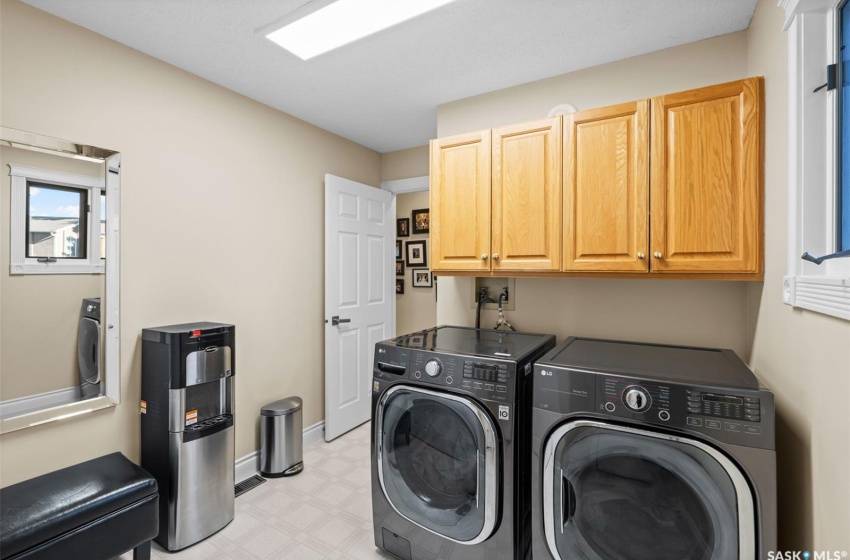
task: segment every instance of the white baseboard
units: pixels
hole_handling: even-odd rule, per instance
[[[259,460],[260,462],[259,449],[246,455],[236,460],[235,467],[235,482],[240,482],[259,473],[260,469]],[[312,425],[303,430],[303,447],[305,448],[315,442],[323,439],[324,435],[324,420]]]
[[[6,418],[28,413],[35,411],[75,402],[80,400],[80,386],[74,386],[67,388],[14,399],[11,399],[0,402],[0,418]]]

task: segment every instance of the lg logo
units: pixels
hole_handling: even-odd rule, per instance
[[[553,371],[541,370],[541,375],[544,376],[551,376],[553,375]]]

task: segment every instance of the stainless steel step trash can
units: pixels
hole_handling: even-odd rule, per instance
[[[279,400],[262,407],[261,411],[260,426],[261,447],[260,454],[260,472],[264,477],[272,478],[295,475],[303,470],[303,439],[302,416],[302,399],[296,396]]]

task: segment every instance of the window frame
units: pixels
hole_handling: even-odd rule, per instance
[[[76,194],[80,198],[79,213],[76,217],[79,222],[77,252],[83,252],[82,256],[54,256],[55,259],[70,259],[79,263],[87,261],[87,243],[80,244],[79,239],[88,240],[88,218],[89,196],[93,194],[90,189],[60,185],[32,180],[26,180],[26,208],[24,254],[25,259],[36,258],[45,258],[29,254],[31,246],[30,241],[32,220],[31,205],[31,189],[35,188],[45,190],[63,191]]]
[[[99,235],[91,235],[94,231],[99,232],[101,194],[105,192],[105,177],[94,177],[53,171],[9,164],[11,182],[10,259],[10,275],[41,274],[103,274],[106,268],[105,262],[101,257]],[[52,262],[39,262],[37,257],[27,257],[28,203],[29,183],[38,183],[48,187],[69,188],[87,191],[88,208],[84,226],[86,231],[85,248],[86,258],[57,258]],[[96,219],[98,228],[93,227]]]
[[[800,257],[805,251],[818,256],[839,251],[838,224],[840,144],[838,121],[840,117],[838,101],[840,89],[812,91],[826,81],[826,69],[829,64],[839,63],[838,36],[838,9],[844,0],[778,0],[785,13],[784,30],[788,32],[788,111],[788,238],[787,273],[783,280],[783,301],[788,305],[850,320],[850,258],[838,258],[825,261],[820,265],[805,261]]]

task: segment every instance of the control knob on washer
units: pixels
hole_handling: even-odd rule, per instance
[[[433,378],[438,377],[442,370],[442,365],[438,359],[432,359],[425,363],[425,371],[427,375]]]
[[[641,412],[649,408],[651,403],[651,399],[647,391],[641,387],[635,386],[630,386],[625,392],[623,396],[624,402],[628,408],[635,412]]]

